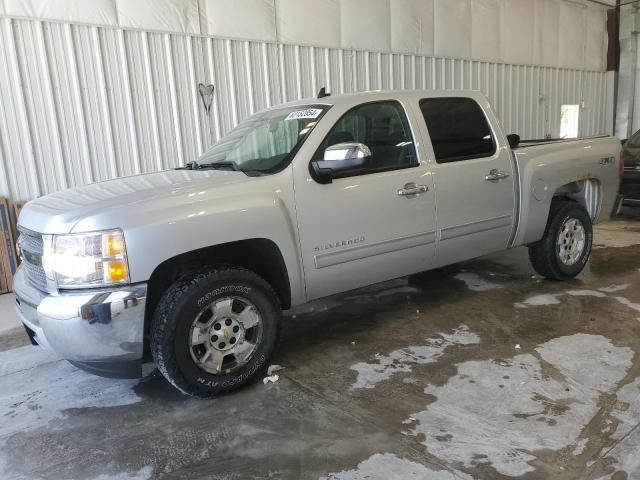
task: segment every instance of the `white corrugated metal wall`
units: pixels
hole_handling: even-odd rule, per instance
[[[290,45],[279,43],[219,39],[198,35],[151,32],[114,27],[79,25],[27,19],[1,18],[0,29],[0,195],[22,201],[63,188],[120,176],[176,167],[196,157],[206,147],[252,112],[290,100],[313,96],[323,86],[336,93],[374,89],[459,88],[479,89],[489,96],[507,130],[529,138],[558,133],[560,105],[564,103],[582,104],[580,135],[591,135],[611,131],[612,80],[605,72],[548,67],[527,66],[416,55],[371,52],[360,50]],[[195,87],[199,82],[217,86],[210,115],[206,115]]]

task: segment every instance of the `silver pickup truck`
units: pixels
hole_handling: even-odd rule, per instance
[[[205,397],[226,392],[251,382],[264,372],[274,347],[282,310],[325,296],[519,246],[528,246],[534,270],[546,278],[560,280],[574,277],[583,270],[592,248],[592,223],[609,219],[616,207],[620,180],[620,142],[611,136],[559,142],[519,142],[518,135],[505,135],[486,97],[473,91],[390,91],[334,96],[328,95],[275,107],[251,116],[195,161],[179,169],[101,182],[52,194],[27,203],[19,218],[21,265],[14,280],[17,309],[33,343],[48,347],[81,368],[104,376],[139,377],[143,360],[153,359],[165,378],[184,393]]]

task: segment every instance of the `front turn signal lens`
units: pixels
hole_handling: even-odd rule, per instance
[[[109,261],[105,263],[105,283],[117,283],[128,279],[127,264],[123,261]]]

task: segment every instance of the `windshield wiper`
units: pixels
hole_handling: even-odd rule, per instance
[[[194,161],[187,163],[184,167],[178,168],[181,169],[191,170],[210,169],[215,169],[226,170],[239,171],[241,170],[238,166],[236,162],[231,161],[227,161],[206,163],[200,164]]]

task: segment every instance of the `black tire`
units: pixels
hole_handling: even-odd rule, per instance
[[[561,199],[555,199],[552,203],[548,220],[543,239],[529,246],[529,257],[532,265],[536,272],[547,279],[556,280],[564,280],[576,277],[584,268],[589,258],[591,252],[593,239],[592,221],[587,211],[577,203],[569,200]],[[584,229],[584,246],[580,255],[575,263],[568,265],[561,260],[559,248],[557,244],[561,229],[566,222],[573,219],[578,220]]]
[[[281,316],[281,310],[277,295],[266,281],[254,273],[242,268],[222,266],[180,279],[167,290],[157,306],[152,319],[150,344],[153,357],[159,370],[168,381],[185,394],[201,397],[210,397],[229,392],[253,382],[263,374],[276,343],[278,327]],[[192,356],[190,336],[193,323],[207,306],[213,304],[217,299],[241,298],[250,302],[261,317],[260,341],[256,341],[255,350],[245,364],[230,372],[224,370],[216,374],[209,373],[199,366]]]

